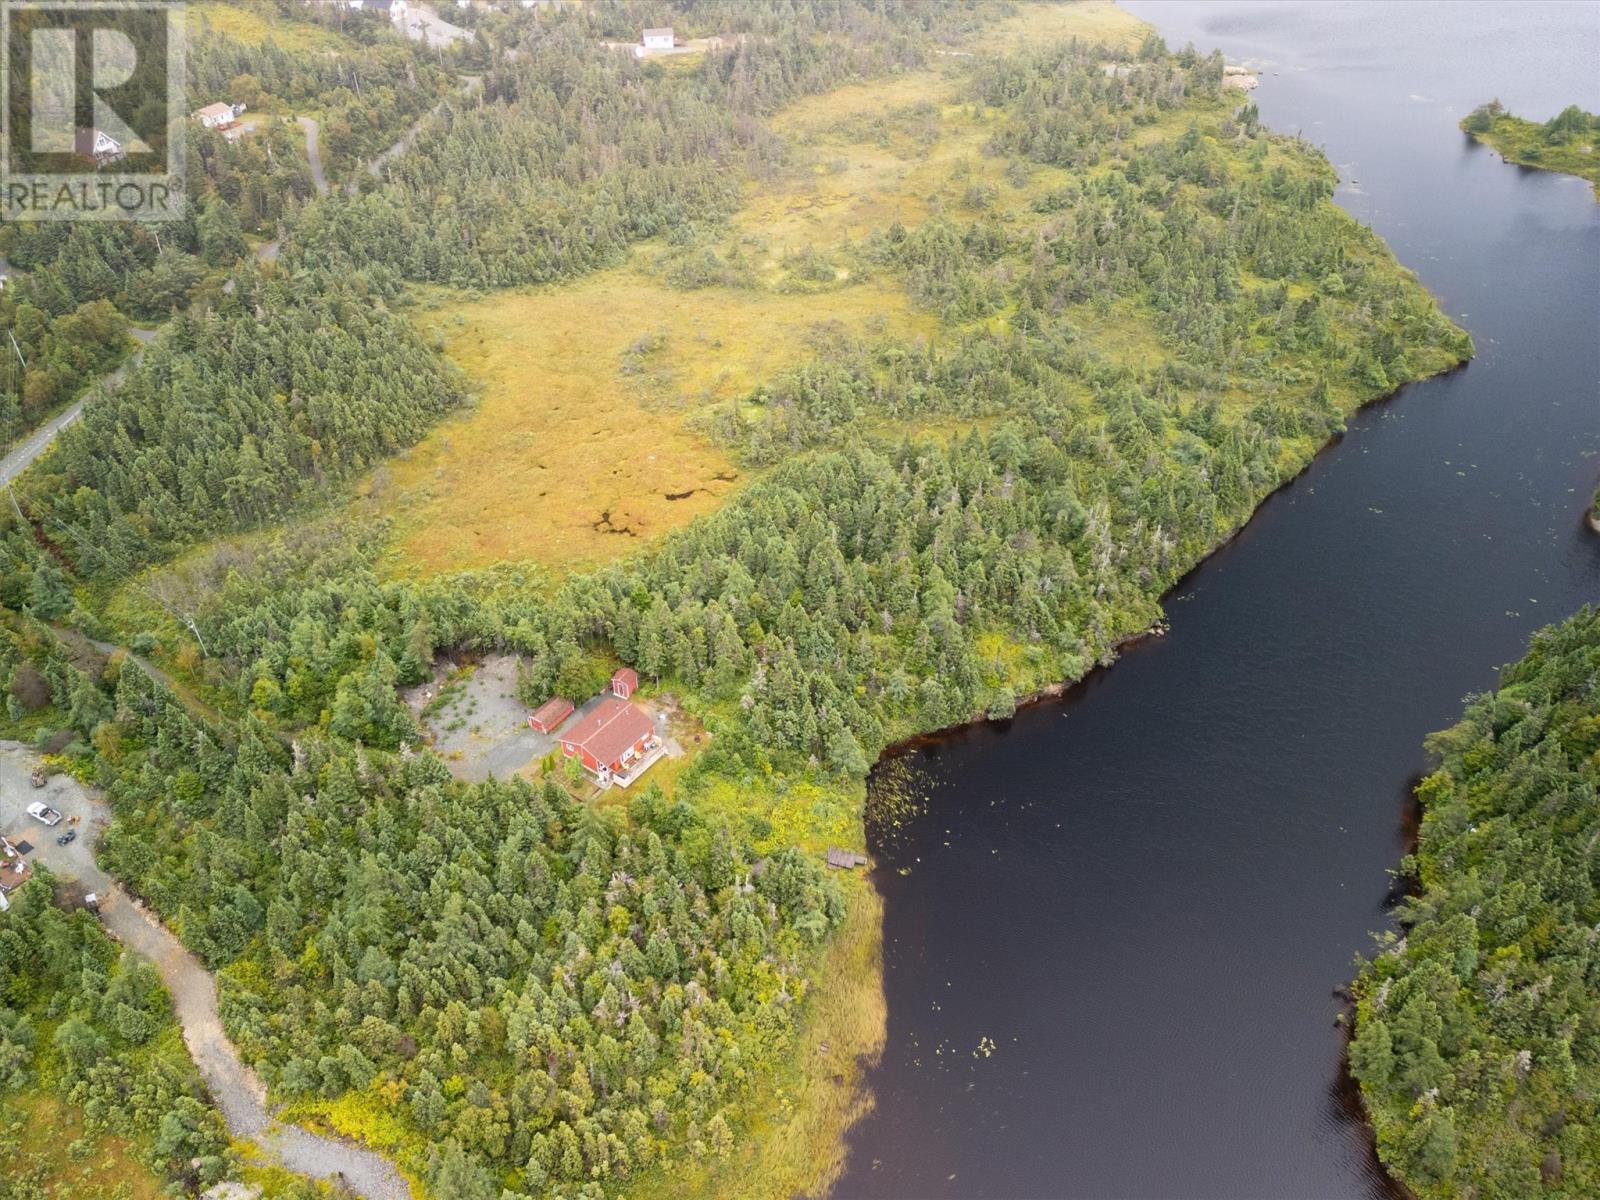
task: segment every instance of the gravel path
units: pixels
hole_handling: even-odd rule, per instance
[[[517,696],[517,657],[513,655],[489,655],[466,678],[455,683],[456,694],[438,710],[423,718],[422,711],[443,687],[450,686],[455,667],[447,662],[425,683],[406,690],[402,695],[429,732],[432,746],[456,777],[474,782],[490,778],[507,778],[558,748],[556,736],[538,733],[527,725],[528,708]],[[586,699],[561,727],[575,723],[601,702],[603,694]]]
[[[227,1038],[219,1017],[215,979],[158,919],[95,863],[92,850],[111,815],[105,798],[65,776],[53,776],[44,789],[33,789],[28,778],[38,760],[32,749],[16,742],[0,742],[0,833],[34,844],[33,857],[64,879],[76,881],[99,895],[101,921],[126,946],[153,961],[170,991],[187,1046],[233,1137],[253,1142],[289,1170],[315,1178],[344,1183],[352,1191],[371,1200],[411,1200],[408,1183],[385,1158],[354,1144],[316,1135],[300,1127],[279,1121],[268,1109],[264,1087]],[[54,840],[68,825],[46,828],[25,815],[25,804],[40,798],[69,817],[79,816],[79,838],[64,848]]]
[[[314,183],[319,193],[324,196],[329,194],[329,186],[325,175],[320,153],[318,121],[308,116],[300,116],[296,118],[305,135],[307,155]]]
[[[440,101],[414,123],[396,142],[372,158],[367,164],[367,172],[374,177],[379,177],[385,164],[406,152],[425,123],[442,111],[453,97],[447,97]],[[463,83],[457,95],[462,97],[469,96],[481,86],[482,76],[461,76]]]
[[[0,460],[0,488],[9,485],[49,447],[60,433],[78,419],[86,402],[96,387],[103,387],[110,392],[120,385],[128,369],[137,364],[142,354],[142,346],[121,364],[87,389],[82,397],[44,423]],[[133,328],[128,331],[140,343],[147,344],[155,337],[157,330]]]

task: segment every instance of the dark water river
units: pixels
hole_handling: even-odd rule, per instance
[[[1498,665],[1518,657],[1531,630],[1600,598],[1600,542],[1580,521],[1600,471],[1600,208],[1583,182],[1506,165],[1456,131],[1459,117],[1490,96],[1541,120],[1573,101],[1600,111],[1600,7],[1557,4],[1133,4],[1174,46],[1189,41],[1263,68],[1257,101],[1268,124],[1323,144],[1345,180],[1338,201],[1378,230],[1476,339],[1479,354],[1467,370],[1416,386],[1353,420],[1347,434],[1169,599],[1170,636],[1138,647],[1065,700],[947,738],[897,763],[929,797],[924,811],[899,829],[868,829],[885,907],[888,1050],[871,1078],[878,1109],[856,1129],[839,1197],[1366,1197],[1386,1194],[1366,1131],[1343,1102],[1338,988],[1386,918],[1389,872],[1403,852],[1409,787],[1426,765],[1422,737],[1456,719],[1464,695],[1491,685]]]

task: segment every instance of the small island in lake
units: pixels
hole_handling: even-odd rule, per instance
[[[1597,198],[1600,198],[1600,155],[1596,155],[1596,144],[1600,139],[1600,117],[1571,104],[1548,122],[1541,124],[1511,115],[1497,99],[1475,109],[1459,124],[1463,131],[1499,152],[1506,161],[1535,168],[1563,172],[1583,178],[1595,185]]]

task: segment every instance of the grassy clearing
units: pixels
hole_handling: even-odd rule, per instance
[[[156,1200],[164,1194],[162,1180],[143,1162],[129,1142],[109,1135],[94,1136],[86,1132],[80,1114],[71,1103],[47,1093],[35,1091],[8,1096],[0,1106],[0,1159],[9,1183],[21,1187],[17,1195],[35,1195],[56,1200]]]
[[[355,48],[355,44],[339,34],[321,26],[275,16],[270,19],[253,8],[236,3],[206,1],[201,3],[189,3],[187,10],[189,20],[198,26],[202,22],[214,30],[236,40],[256,45],[271,41],[285,50],[347,51]]]
[[[1073,38],[1136,49],[1150,30],[1149,25],[1108,0],[1086,0],[1065,4],[1052,3],[1047,0],[1020,0],[1014,14],[986,28],[969,49],[988,56],[1011,53],[1039,44]]]
[[[791,160],[785,171],[749,186],[743,211],[734,219],[737,230],[764,243],[767,269],[773,271],[786,254],[854,239],[899,221],[912,226],[940,213],[965,222],[983,211],[1016,212],[1068,180],[1070,171],[1038,162],[1012,164],[985,151],[1000,126],[1001,113],[964,100],[965,79],[959,60],[949,59],[943,67],[849,86],[796,102],[777,115],[772,128],[790,142]],[[1036,24],[1050,29],[1103,9],[1132,21],[1109,5],[1088,4],[1080,7],[1030,6],[1007,26],[1024,30]],[[1174,113],[1168,122],[1142,129],[1139,136],[1152,139],[1181,133],[1192,117]],[[1029,40],[1051,40],[1048,31]]]
[[[551,289],[475,300],[434,290],[418,319],[478,386],[480,403],[364,482],[356,506],[396,518],[388,563],[393,571],[433,573],[510,561],[539,562],[555,576],[612,560],[719,506],[742,480],[727,455],[693,431],[691,417],[706,404],[742,394],[811,354],[820,333],[840,330],[860,337],[934,335],[937,318],[913,311],[898,282],[849,281],[846,272],[820,297],[815,287],[785,291],[787,256],[853,239],[898,220],[914,224],[941,210],[970,217],[974,202],[1021,207],[1066,174],[1037,164],[1022,178],[1003,178],[1003,163],[983,154],[995,115],[957,102],[959,80],[933,69],[846,88],[792,105],[774,123],[797,150],[790,169],[749,189],[746,206],[732,224],[730,245],[757,268],[754,287],[674,290],[650,274],[671,252],[659,246],[640,247],[630,266]],[[1112,6],[1094,0],[1077,6],[1026,5],[1003,25],[1009,37],[1118,37],[1141,25]],[[266,36],[256,13],[231,9],[218,21],[242,38]]]
[[[480,403],[370,478],[362,491],[397,519],[397,567],[432,572],[532,559],[556,572],[609,561],[719,506],[740,480],[741,472],[727,456],[689,428],[688,418],[704,404],[740,394],[806,356],[819,330],[838,324],[859,334],[906,333],[919,325],[900,289],[863,284],[818,297],[724,288],[677,292],[632,270],[622,268],[555,289],[474,300],[436,296],[418,319],[480,388]]]
[[[762,268],[773,274],[788,254],[853,239],[899,222],[912,226],[939,212],[971,219],[970,197],[993,188],[994,203],[1013,206],[1058,181],[1065,173],[1044,166],[1033,166],[1027,186],[1017,188],[1003,178],[1004,162],[985,156],[982,149],[996,127],[993,114],[956,102],[959,82],[934,71],[848,87],[800,102],[781,115],[774,128],[790,140],[794,161],[780,176],[751,186],[736,225],[742,232],[761,239],[767,252]]]
[[[745,392],[807,356],[826,327],[862,336],[935,334],[937,318],[913,311],[898,283],[840,279],[825,295],[785,292],[789,255],[836,246],[899,220],[912,225],[940,211],[969,220],[979,205],[1018,209],[1062,181],[1066,172],[1036,164],[1008,179],[1002,161],[983,154],[997,116],[959,101],[959,58],[949,66],[850,86],[791,105],[773,123],[794,149],[790,165],[775,177],[751,185],[730,242],[755,269],[756,287],[674,290],[648,274],[663,247],[641,246],[630,266],[548,290],[470,299],[434,291],[418,320],[478,385],[481,402],[367,481],[362,497],[397,520],[390,569],[431,573],[511,561],[536,561],[556,574],[612,560],[719,506],[742,479],[732,460],[689,427],[695,410]],[[1108,3],[1026,5],[976,46],[983,53],[1009,48],[1008,40],[1077,36],[1136,43],[1145,26]]]

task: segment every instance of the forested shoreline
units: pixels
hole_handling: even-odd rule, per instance
[[[1496,688],[1470,699],[1461,722],[1428,740],[1439,767],[1416,789],[1424,816],[1417,849],[1401,866],[1420,889],[1396,910],[1402,935],[1387,934],[1357,982],[1357,1016],[1349,1061],[1377,1130],[1378,1155],[1403,1183],[1422,1197],[1505,1195],[1590,1196],[1600,1187],[1600,1117],[1595,1106],[1600,1074],[1600,1025],[1596,1016],[1597,961],[1594,928],[1600,920],[1592,859],[1600,824],[1600,614],[1587,609],[1536,634],[1525,657],[1505,669]]]
[[[1081,676],[1160,616],[1160,596],[1309,461],[1355,407],[1470,356],[1472,346],[1374,235],[1332,205],[1332,169],[1315,149],[1262,128],[1253,107],[1222,90],[1222,60],[1148,40],[1136,51],[1070,42],[971,64],[962,101],[992,111],[1013,193],[974,186],[964,206],[818,251],[794,270],[821,293],[864,276],[891,280],[941,325],[937,340],[840,337],[737,401],[697,411],[698,427],[756,475],[727,505],[636,555],[559,579],[531,562],[421,579],[384,570],[376,558],[388,517],[358,519],[334,506],[354,480],[466,401],[467,385],[405,319],[409,282],[481,287],[557,282],[616,263],[642,238],[665,243],[684,297],[729,266],[724,226],[745,181],[793,152],[762,121],[794,97],[926,63],[930,42],[982,23],[970,7],[886,6],[778,7],[692,71],[670,74],[598,47],[593,36],[644,11],[632,6],[515,24],[519,56],[486,72],[481,100],[453,99],[382,177],[288,213],[282,261],[230,270],[233,287],[180,316],[115,396],[96,404],[18,489],[18,510],[1,513],[0,597],[20,622],[3,649],[11,715],[108,791],[115,813],[103,858],[218,973],[224,1021],[275,1095],[365,1137],[452,1200],[547,1193],[602,1196],[692,1163],[733,1161],[770,1084],[787,1066],[822,951],[845,917],[845,894],[814,853],[832,838],[859,843],[863,777],[887,744],[983,714],[1004,718],[1030,690]],[[574,801],[557,781],[462,784],[428,751],[397,688],[424,680],[441,650],[518,653],[530,694],[589,689],[616,662],[679,694],[711,738],[667,796],[654,787],[610,812]],[[124,659],[86,661],[63,650],[44,621],[124,642],[207,690],[227,716],[212,723]],[[1160,354],[1121,360],[1092,330],[1116,316],[1148,322]],[[915,109],[881,114],[889,140],[927,118]],[[466,183],[482,194],[432,220]]]

